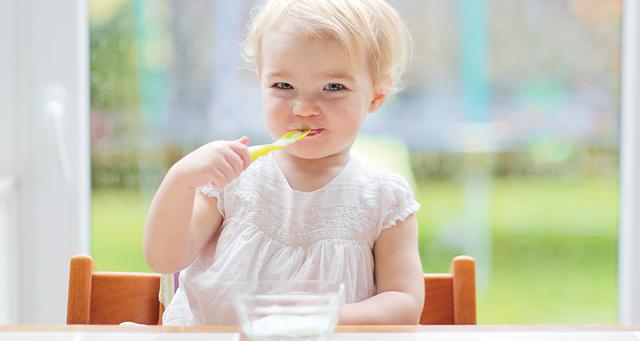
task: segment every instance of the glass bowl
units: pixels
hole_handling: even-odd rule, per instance
[[[253,341],[289,340],[325,340],[335,329],[340,309],[344,300],[344,286],[340,283],[321,281],[259,281],[240,283],[233,288],[233,302],[242,332]]]

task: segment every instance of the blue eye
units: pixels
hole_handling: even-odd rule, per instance
[[[333,92],[339,91],[344,89],[345,88],[344,85],[343,85],[339,83],[328,83],[324,88],[324,90],[327,90]]]
[[[288,90],[289,89],[293,89],[293,86],[291,84],[284,82],[278,82],[274,84],[273,87],[280,89],[284,89]]]

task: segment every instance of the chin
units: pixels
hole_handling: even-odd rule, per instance
[[[294,151],[289,151],[289,154],[298,158],[312,160],[322,159],[331,156],[333,153],[327,151],[313,150],[292,150]]]
[[[288,151],[290,155],[303,159],[312,160],[317,160],[337,156],[338,154],[349,153],[350,148],[346,147],[345,149],[335,148],[336,147],[330,149],[326,148],[319,148],[316,146],[311,147],[313,148],[308,148],[308,146],[298,146],[298,148],[289,150]]]

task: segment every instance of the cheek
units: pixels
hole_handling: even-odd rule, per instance
[[[279,113],[283,111],[284,107],[282,101],[272,97],[263,97],[262,102],[262,104],[263,110],[267,117],[271,118],[276,117]]]
[[[357,121],[361,119],[362,115],[368,113],[368,107],[361,99],[356,97],[352,97],[341,101],[337,101],[333,103],[327,108],[329,113],[330,112],[334,114],[344,120],[349,121]]]
[[[265,95],[263,95],[262,98],[262,103],[264,111],[267,112],[275,105],[275,102],[273,98],[269,96]]]
[[[287,124],[286,119],[287,115],[284,115],[287,109],[285,104],[280,100],[272,98],[263,98],[263,112],[265,116],[266,125],[270,133],[279,133],[282,129],[282,125]]]

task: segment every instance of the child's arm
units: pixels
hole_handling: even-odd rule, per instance
[[[375,277],[377,292],[375,296],[357,303],[347,304],[341,309],[339,324],[417,324],[423,307],[424,291],[423,273],[418,250],[418,231],[416,217],[413,213],[403,221],[390,228],[384,229],[374,246]]]
[[[245,137],[237,141],[215,141],[198,148],[174,164],[167,173],[154,197],[149,210],[144,233],[144,255],[149,265],[154,271],[162,273],[172,273],[183,269],[191,263],[214,234],[222,223],[222,217],[217,208],[217,199],[208,198],[198,192],[198,188],[211,182],[215,187],[221,189],[228,183],[237,178],[250,162],[250,157],[246,145],[249,140]]]

